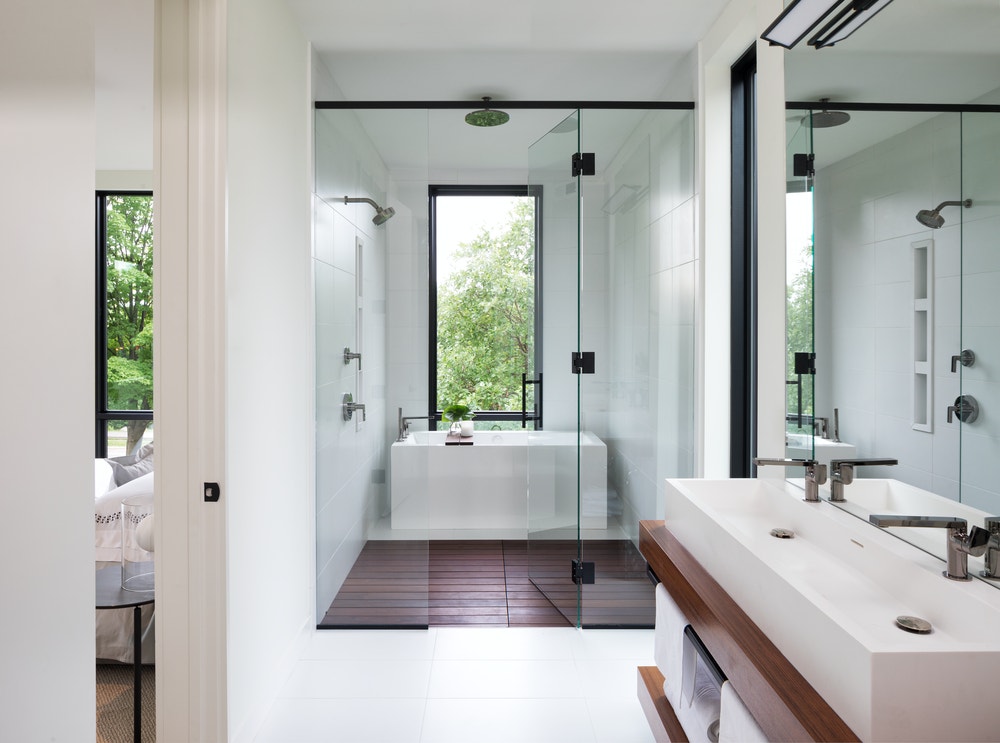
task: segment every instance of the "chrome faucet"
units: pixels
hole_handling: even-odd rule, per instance
[[[984,561],[984,570],[980,572],[981,577],[993,580],[1000,580],[1000,516],[992,516],[986,518],[984,531],[988,531],[990,535],[985,554]]]
[[[966,581],[970,580],[968,572],[968,556],[982,556],[986,551],[992,536],[988,530],[975,526],[970,533],[966,534],[967,520],[957,517],[883,515],[871,514],[868,521],[879,527],[888,527],[892,526],[947,529],[946,542],[947,568],[942,574],[951,580]]]
[[[824,439],[829,439],[829,419],[825,417],[814,417],[813,422],[814,436]]]
[[[754,458],[754,465],[763,466],[805,467],[805,495],[803,499],[808,502],[819,502],[818,486],[826,482],[827,474],[827,465],[817,463],[815,460]]]
[[[852,483],[854,479],[854,469],[858,466],[889,466],[898,464],[898,459],[880,458],[871,458],[867,459],[839,460],[830,460],[831,502],[845,502],[844,486]]]
[[[398,420],[398,432],[396,441],[401,442],[405,440],[408,434],[409,422],[413,420],[427,420],[432,422],[437,420],[437,417],[433,415],[425,416],[415,416],[403,417],[401,406],[398,410],[397,422]]]

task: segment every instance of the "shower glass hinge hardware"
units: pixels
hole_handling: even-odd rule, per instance
[[[572,160],[572,177],[585,176],[592,176],[596,174],[595,157],[595,153],[573,153]]]
[[[572,374],[595,374],[595,352],[573,352],[572,357]]]
[[[808,177],[810,178],[815,176],[815,171],[814,167],[815,157],[814,153],[793,153],[793,175],[797,177]]]
[[[587,562],[577,559],[572,559],[572,578],[573,582],[579,585],[586,584],[595,584],[595,562]]]
[[[794,355],[794,373],[802,375],[814,375],[816,372],[815,360],[817,355],[813,352],[796,352]]]
[[[960,364],[964,367],[971,367],[975,365],[976,355],[971,349],[965,349],[958,355],[953,355],[951,358],[951,372],[955,374],[958,370],[958,364]]]
[[[344,363],[345,365],[349,364],[352,360],[357,359],[359,362],[359,367],[360,369],[361,353],[359,352],[351,352],[350,347],[345,347],[343,357]]]

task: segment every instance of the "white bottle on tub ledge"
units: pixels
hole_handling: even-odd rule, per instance
[[[461,437],[469,437],[473,436],[474,428],[473,421],[469,420],[462,420],[461,423]]]

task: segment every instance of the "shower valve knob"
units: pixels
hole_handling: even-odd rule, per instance
[[[958,365],[959,363],[964,367],[971,367],[975,365],[976,355],[971,349],[965,349],[958,355],[953,355],[951,358],[951,372],[956,374]]]

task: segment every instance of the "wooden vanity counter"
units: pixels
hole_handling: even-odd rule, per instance
[[[686,617],[770,741],[859,741],[854,733],[746,614],[668,530],[663,521],[640,520],[640,551],[653,571]]]

